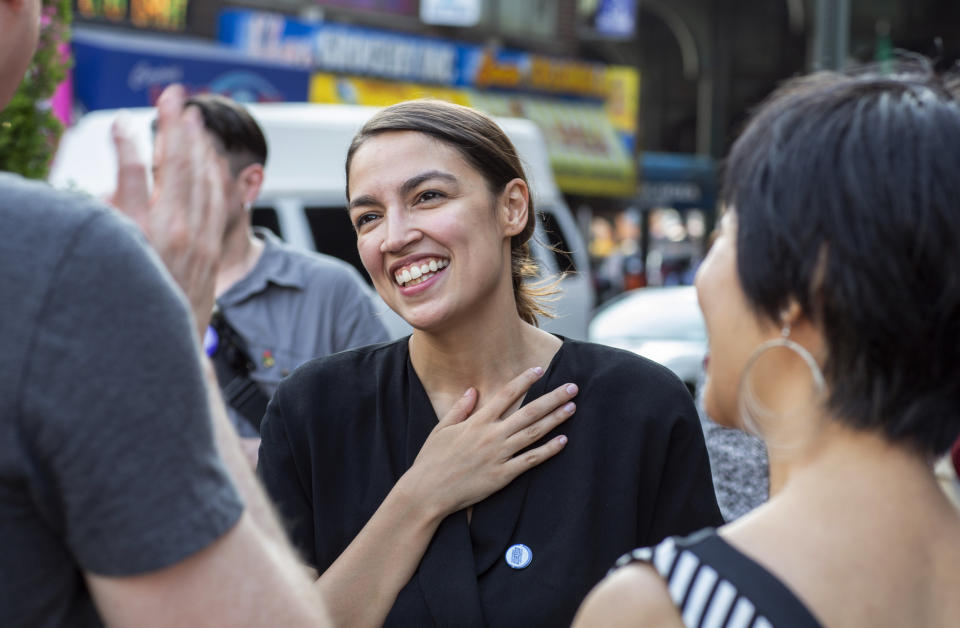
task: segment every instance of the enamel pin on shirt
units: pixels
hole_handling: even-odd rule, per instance
[[[530,548],[523,544],[513,544],[507,551],[505,555],[505,561],[512,569],[524,569],[532,562],[532,552]]]

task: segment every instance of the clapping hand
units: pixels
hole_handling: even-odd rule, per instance
[[[218,154],[204,129],[201,113],[194,107],[184,109],[186,94],[180,85],[171,85],[161,94],[157,106],[156,162],[158,167],[152,194],[149,190],[148,170],[123,119],[116,120],[112,129],[118,164],[116,192],[111,200],[112,204],[138,224],[187,298],[200,336],[206,328],[213,308],[215,283],[227,213],[222,184],[227,168],[225,160]]]

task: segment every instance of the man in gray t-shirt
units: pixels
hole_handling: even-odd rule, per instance
[[[136,574],[166,567],[211,544],[236,524],[244,507],[212,445],[211,423],[205,412],[206,396],[189,315],[165,273],[150,259],[132,227],[94,204],[6,174],[0,174],[0,206],[6,231],[0,254],[0,284],[5,295],[0,320],[3,333],[0,377],[0,565],[5,601],[0,608],[0,625],[83,625],[97,617],[80,569],[104,575]]]
[[[199,109],[211,141],[230,166],[221,176],[228,214],[216,284],[217,305],[226,322],[244,341],[253,371],[248,375],[264,395],[271,396],[282,378],[308,360],[356,347],[386,341],[390,338],[375,309],[370,290],[353,266],[332,257],[300,250],[284,244],[266,231],[252,229],[250,210],[261,189],[268,148],[262,129],[243,106],[223,96],[204,94],[187,99],[186,107]],[[229,416],[243,439],[249,458],[255,462],[259,439],[257,427],[261,414],[249,419],[231,406]],[[225,389],[228,404],[234,397],[229,390],[244,390],[231,380]],[[238,394],[238,400],[250,399],[246,394]]]
[[[326,625],[322,601],[296,562],[242,454],[216,394],[208,394],[213,369],[199,360],[198,332],[213,303],[212,268],[224,220],[224,204],[216,186],[199,184],[213,179],[220,162],[202,135],[199,114],[183,111],[183,89],[165,90],[158,107],[167,160],[166,182],[148,197],[144,166],[131,158],[130,141],[119,158],[119,205],[166,225],[185,225],[185,207],[204,207],[188,224],[151,241],[168,272],[129,222],[89,199],[56,192],[42,184],[0,172],[0,210],[5,232],[0,248],[0,490],[0,627],[175,625],[204,626]],[[28,65],[38,37],[41,0],[0,0],[0,109],[8,103]]]

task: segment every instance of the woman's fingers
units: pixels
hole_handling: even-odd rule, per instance
[[[509,436],[529,427],[576,396],[578,388],[575,384],[569,383],[561,386],[546,394],[541,396],[527,404],[503,420],[503,426]]]
[[[504,465],[510,479],[514,478],[540,464],[559,453],[563,449],[567,442],[567,437],[564,435],[558,435],[543,445],[524,452],[509,459]]]
[[[526,370],[512,380],[486,403],[481,408],[485,420],[491,422],[500,419],[518,400],[522,398],[533,384],[543,375],[544,371],[542,367],[537,366]]]
[[[506,442],[509,451],[513,453],[520,451],[538,441],[572,416],[576,410],[576,406],[573,402],[569,401],[545,415],[508,436]]]
[[[477,399],[476,390],[472,387],[467,389],[464,394],[453,406],[438,423],[437,429],[461,422],[467,418],[473,410]]]

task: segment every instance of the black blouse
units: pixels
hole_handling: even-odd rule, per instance
[[[399,626],[567,626],[583,598],[618,556],[634,547],[654,544],[664,538],[723,523],[715,499],[701,427],[688,391],[670,371],[634,354],[598,345],[565,339],[543,377],[528,391],[530,400],[568,381],[579,385],[576,414],[541,441],[563,432],[570,438],[563,451],[476,505],[469,526],[463,510],[442,521],[414,576],[398,596],[385,624]],[[305,364],[282,383],[269,406],[262,427],[259,472],[299,552],[322,573],[334,561],[367,522],[401,475],[409,468],[438,419],[409,358],[407,339],[331,355]]]

